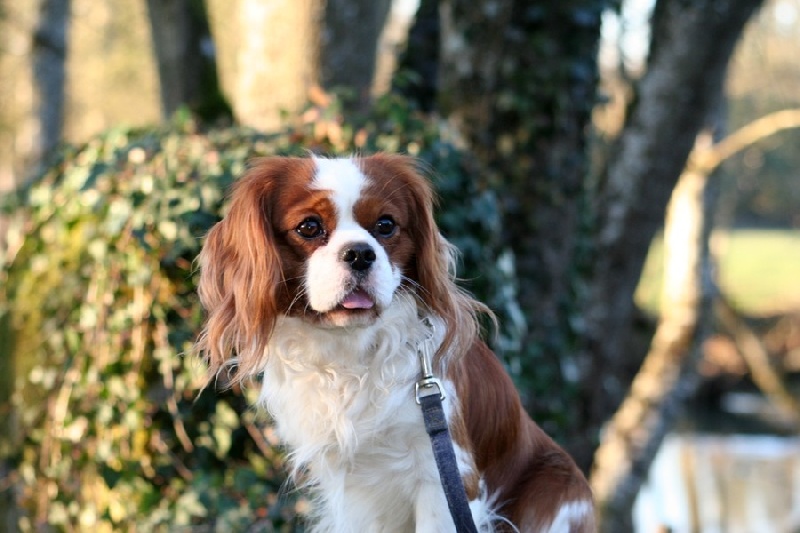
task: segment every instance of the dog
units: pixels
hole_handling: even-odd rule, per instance
[[[348,158],[274,157],[257,160],[232,188],[228,214],[209,231],[199,257],[200,275],[198,293],[208,315],[196,346],[208,365],[210,382],[225,374],[229,384],[261,378],[259,402],[272,415],[278,435],[288,448],[293,478],[307,484],[313,496],[312,529],[321,532],[455,532],[414,388],[420,374],[419,347],[429,341],[437,348],[431,364],[442,383],[445,412],[469,506],[478,531],[563,532],[582,533],[596,530],[592,498],[588,483],[571,458],[528,417],[504,367],[480,337],[479,315],[490,311],[455,284],[455,249],[440,233],[434,220],[435,194],[414,158],[384,153]]]

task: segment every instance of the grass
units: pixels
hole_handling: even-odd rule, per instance
[[[722,231],[715,236],[719,242],[719,259],[718,282],[722,290],[740,311],[749,316],[766,316],[800,310],[800,230],[750,230]],[[660,237],[654,240],[644,268],[642,278],[635,297],[637,304],[649,312],[656,313],[659,303],[663,270],[662,259],[663,247]]]

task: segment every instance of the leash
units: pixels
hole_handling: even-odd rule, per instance
[[[417,404],[421,406],[425,427],[431,441],[435,460],[450,512],[458,533],[477,533],[457,463],[454,450],[442,404],[445,397],[443,385],[433,374],[432,366],[433,340],[434,327],[430,320],[425,317],[424,322],[430,329],[430,334],[417,349],[422,369],[422,377],[415,385],[415,395]]]

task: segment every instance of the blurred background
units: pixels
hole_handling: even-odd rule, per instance
[[[284,477],[283,454],[266,415],[248,408],[254,390],[198,390],[204,368],[191,349],[202,322],[193,263],[206,232],[225,213],[225,191],[254,156],[405,152],[425,162],[441,197],[439,226],[462,251],[462,284],[497,311],[501,326],[487,336],[511,373],[529,411],[580,463],[595,490],[602,532],[799,532],[800,528],[800,108],[800,0],[164,0],[0,0],[0,263],[0,531],[303,531],[308,503]]]

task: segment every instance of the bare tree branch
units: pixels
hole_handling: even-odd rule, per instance
[[[709,226],[705,214],[704,199],[707,176],[697,172],[685,172],[681,177],[670,202],[665,230],[665,270],[660,320],[648,354],[632,384],[630,392],[604,431],[595,459],[591,482],[600,513],[600,530],[606,532],[631,531],[630,512],[636,495],[665,436],[672,426],[685,400],[694,393],[700,381],[696,363],[702,356],[699,340],[706,332],[698,327],[700,315],[710,313],[710,294],[703,286],[702,275],[710,276],[708,240]]]
[[[800,425],[800,402],[788,391],[782,378],[770,361],[768,352],[756,334],[751,330],[726,298],[720,294],[717,304],[717,315],[724,327],[733,335],[738,352],[749,368],[752,379],[759,388],[776,407],[791,419],[793,424]]]
[[[689,162],[690,168],[694,168],[698,171],[707,174],[714,171],[722,162],[759,141],[787,129],[800,127],[800,109],[786,109],[766,115],[744,126],[718,143],[711,149],[695,153]]]
[[[635,99],[618,142],[609,159],[606,171],[599,179],[594,209],[596,213],[597,243],[585,314],[587,321],[587,351],[591,363],[587,376],[604,375],[603,384],[587,378],[585,394],[590,411],[585,427],[600,427],[619,406],[646,350],[631,343],[636,312],[633,297],[652,238],[663,224],[666,206],[690,154],[697,135],[721,93],[729,59],[747,21],[761,4],[762,0],[691,1],[687,0],[658,0],[652,19],[652,42],[646,72],[639,82]]]
[[[665,267],[659,323],[649,351],[628,395],[606,428],[596,455],[591,481],[601,513],[601,531],[629,531],[630,511],[633,501],[666,434],[671,428],[683,404],[702,382],[696,366],[702,355],[702,342],[710,327],[708,318],[712,315],[713,301],[719,299],[719,317],[732,332],[757,384],[770,398],[796,421],[800,421],[800,404],[786,390],[779,376],[771,366],[765,350],[758,339],[738,318],[732,309],[720,295],[713,277],[709,240],[711,229],[710,212],[713,207],[706,189],[709,175],[727,158],[761,140],[789,128],[800,127],[800,110],[788,110],[771,114],[752,122],[714,145],[706,147],[700,137],[673,194],[665,226]]]

